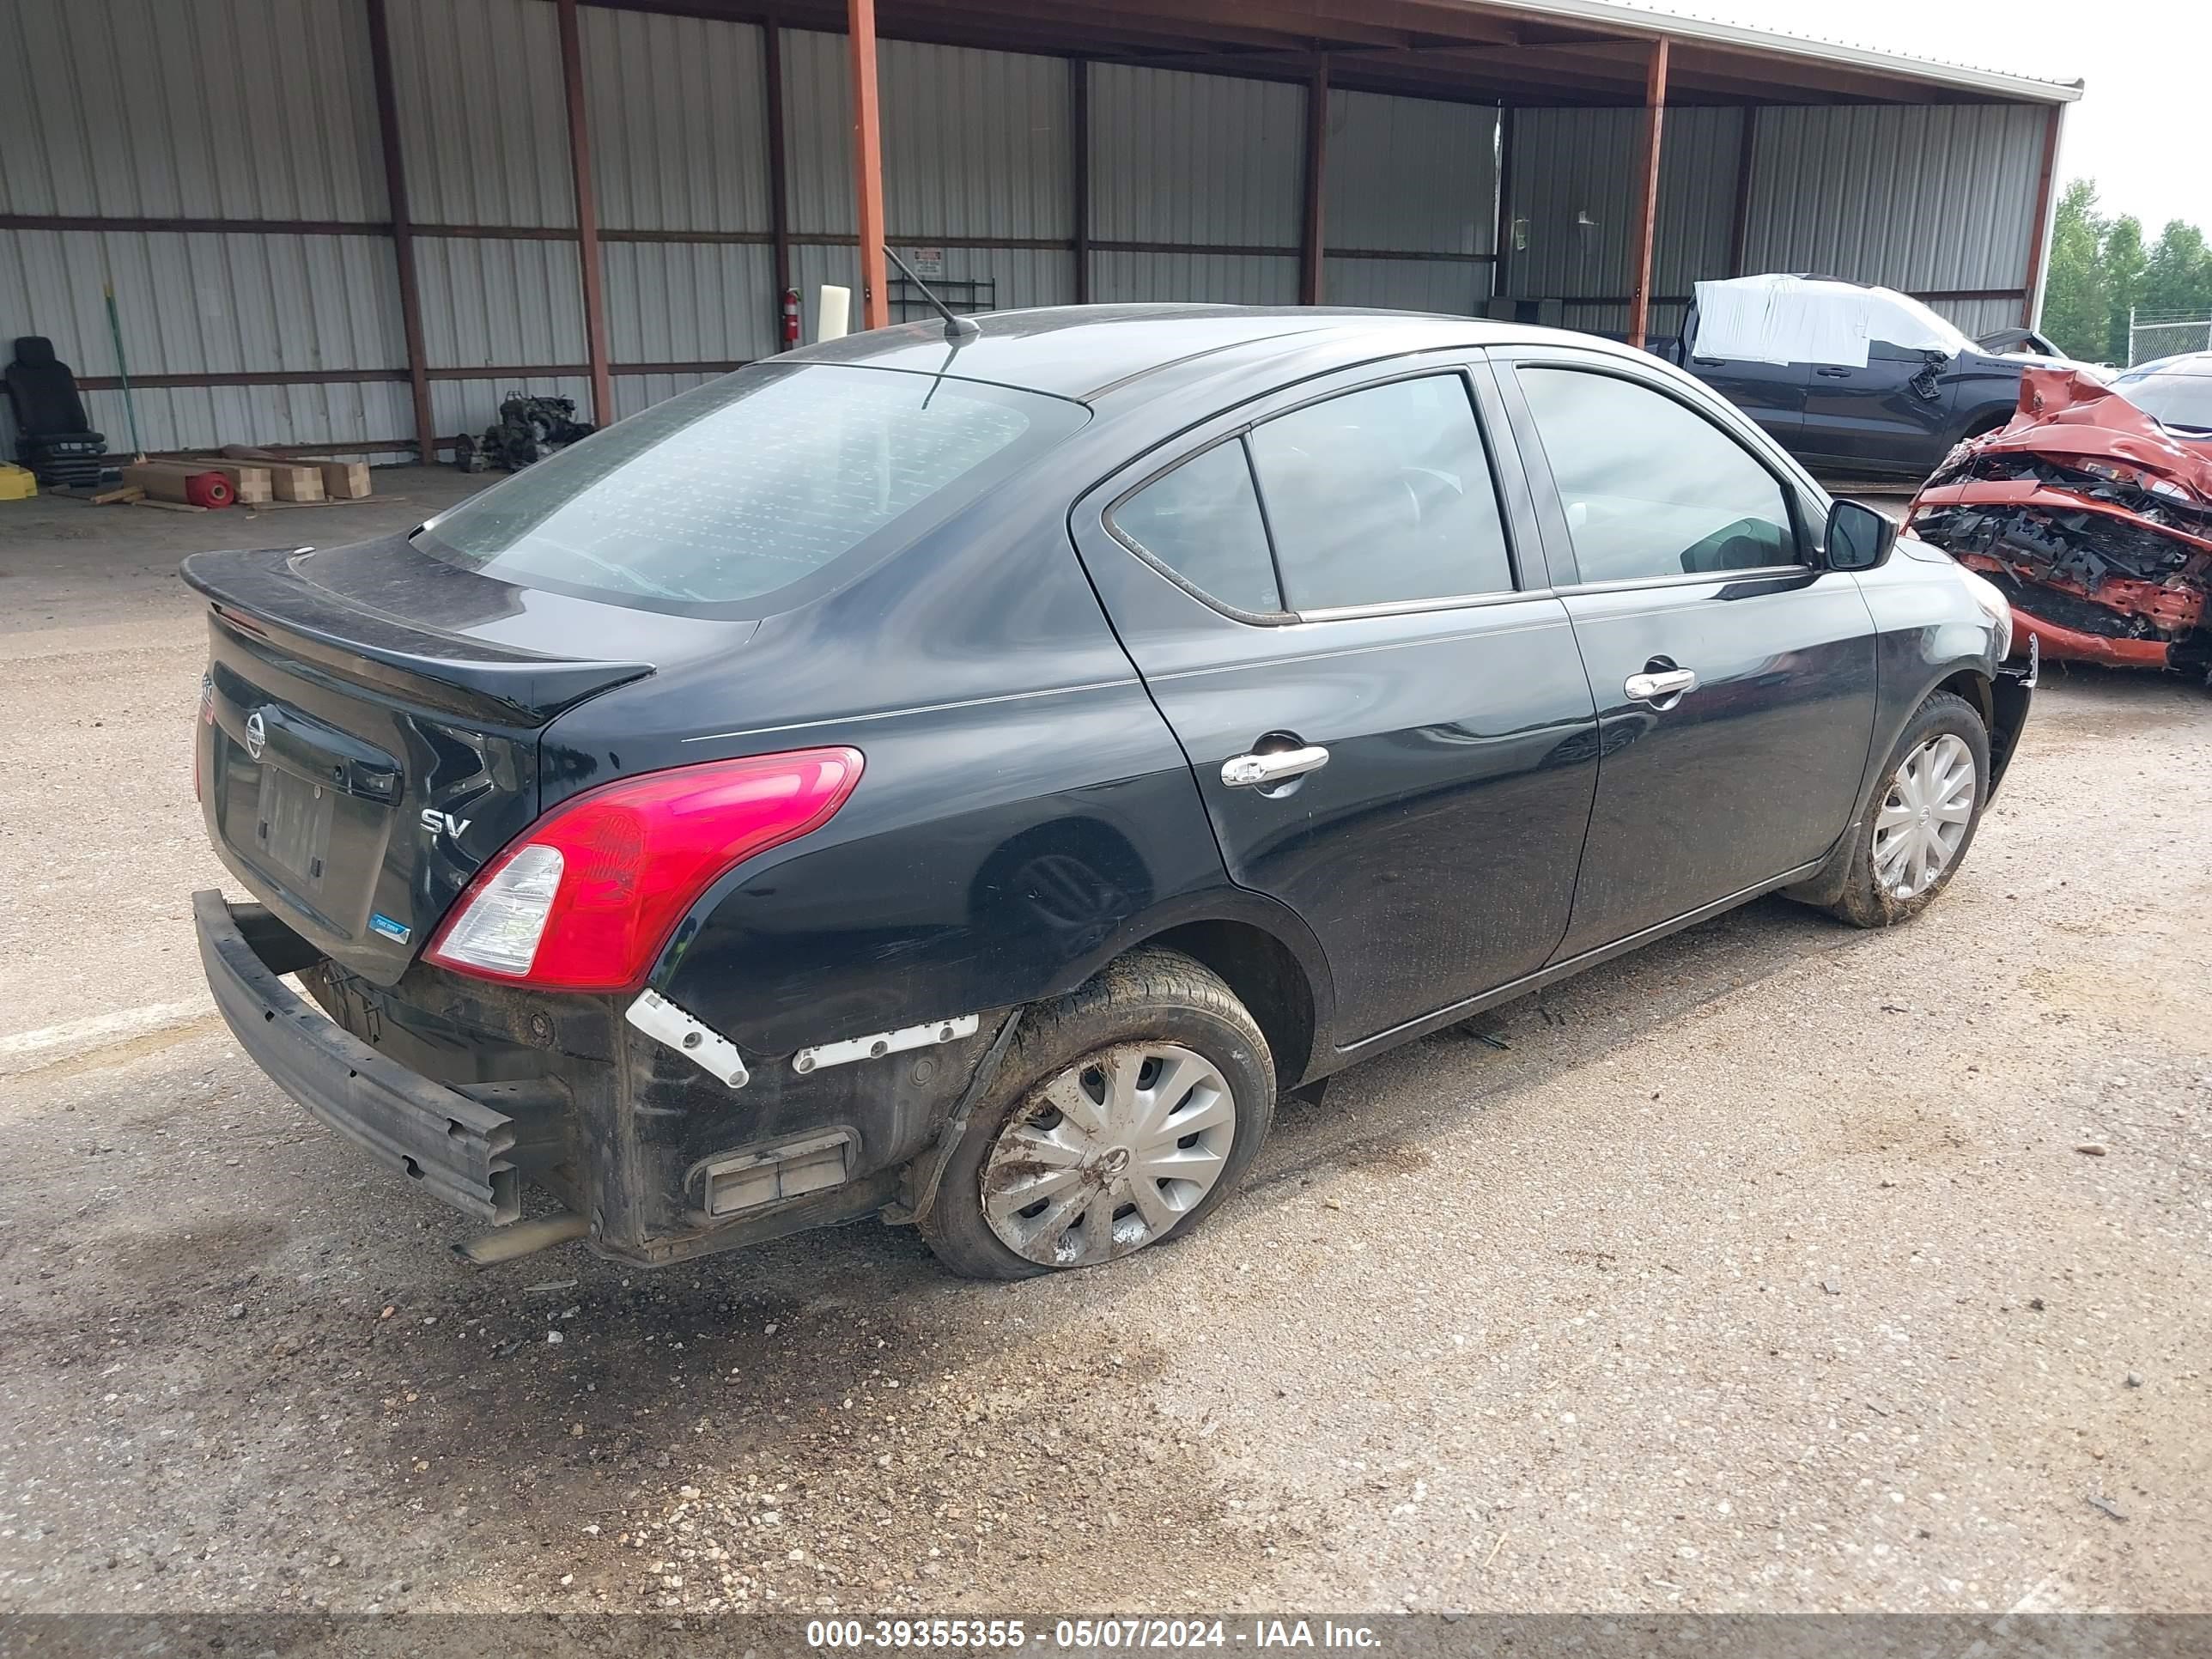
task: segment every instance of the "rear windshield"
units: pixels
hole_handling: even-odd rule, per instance
[[[1087,414],[1079,404],[1041,394],[916,374],[845,366],[757,365],[658,404],[541,462],[443,514],[419,533],[416,544],[434,556],[507,581],[652,608],[746,614],[877,538],[906,539],[940,520],[1078,427]]]
[[[2139,375],[2123,375],[2113,382],[2113,388],[2165,425],[2193,430],[2212,430],[2212,359],[2200,366],[2160,370]]]

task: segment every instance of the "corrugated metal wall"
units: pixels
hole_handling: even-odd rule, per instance
[[[1632,270],[1637,164],[1644,118],[1642,110],[1572,108],[1515,111],[1506,289],[1516,297],[1563,300],[1563,325],[1600,332],[1626,333]],[[1670,334],[1680,327],[1682,299],[1698,277],[1727,274],[1745,116],[1734,108],[1684,107],[1667,111],[1661,149],[1661,193],[1654,247],[1652,333]]]
[[[1493,106],[1438,102],[1340,89],[1330,92],[1324,170],[1323,228],[1326,249],[1322,296],[1327,303],[1475,314],[1492,290],[1498,112]],[[1380,251],[1448,257],[1386,258],[1370,257]]]
[[[9,0],[0,7],[0,213],[42,216],[377,222],[386,214],[362,10],[349,0],[243,0],[185,5],[149,0]],[[82,378],[112,377],[118,368],[105,311],[104,286],[113,283],[125,364],[139,376],[400,369],[405,353],[389,240],[373,234],[265,234],[241,232],[0,229],[0,342],[44,333]],[[159,449],[252,434],[271,442],[342,442],[405,429],[404,385],[356,380],[315,386],[141,388],[133,398],[142,443]],[[88,416],[122,449],[130,434],[119,392],[88,391]]]
[[[988,285],[951,296],[1007,308],[1072,302],[1074,297],[1070,69],[1059,58],[889,40],[880,43],[878,64],[887,231],[903,255],[922,246],[941,251],[948,282]],[[810,309],[822,282],[856,285],[850,65],[842,35],[788,30],[782,38],[792,232],[806,242],[793,251],[795,278]],[[1008,246],[1017,242],[1049,242],[1058,247]]]
[[[1980,298],[1931,300],[1971,334],[2018,322],[2031,246],[2046,112],[2024,106],[1778,106],[1746,112],[1716,108],[1670,108],[1662,130],[1661,210],[1655,239],[1652,333],[1674,333],[1694,281],[1729,275],[1741,145],[1748,131],[1755,147],[1746,217],[1745,270],[1816,271],[1927,295],[1987,294]],[[1515,112],[1507,291],[1519,298],[1562,299],[1565,325],[1615,334],[1626,329],[1636,164],[1644,114],[1637,110],[1526,109]]]
[[[1091,297],[1099,301],[1183,300],[1265,304],[1294,303],[1297,297],[1305,89],[1297,85],[1097,64],[1089,72],[1091,236],[1104,246],[1094,257]],[[1217,246],[1232,252],[1152,252],[1147,245]]]
[[[1921,294],[2021,289],[2039,225],[2034,222],[2046,112],[2022,106],[1774,107],[1759,112],[1747,252],[1750,269],[1819,271]],[[1970,334],[2019,323],[2021,300],[1932,301]]]
[[[538,0],[388,0],[397,112],[409,207],[417,225],[458,224],[524,227],[572,227],[576,223],[568,148],[564,94],[555,9]]]
[[[8,162],[0,171],[0,212],[221,218],[374,219],[384,214],[384,192],[360,8],[349,0],[266,0],[217,6],[161,3],[160,0],[14,0],[0,12],[0,125]]]
[[[622,365],[750,362],[775,350],[775,295],[763,30],[753,25],[589,8],[579,18],[595,196],[602,229],[605,301],[617,410],[629,413],[704,377],[623,375]],[[621,240],[623,232],[649,232],[656,240]],[[701,240],[658,240],[687,233]]]
[[[441,435],[480,430],[494,418],[501,399],[516,391],[571,397],[588,416],[588,378],[501,375],[497,369],[584,364],[586,361],[579,246],[572,240],[496,235],[496,229],[573,229],[576,222],[556,9],[537,0],[388,0],[396,104],[408,203],[418,230],[415,250],[428,367],[433,371],[489,370],[482,378],[434,380],[431,408]],[[469,225],[495,234],[438,235],[439,225]]]
[[[404,440],[414,424],[362,0],[0,0],[0,215],[218,222],[186,228],[0,228],[0,337],[46,332],[82,377],[113,374],[102,288],[113,281],[143,445],[162,450],[240,441],[325,446]],[[886,40],[880,48],[888,222],[896,246],[933,251],[954,298],[1006,308],[1066,302],[1077,296],[1075,77],[1085,87],[1091,298],[1291,303],[1298,294],[1307,87],[1301,84]],[[434,412],[441,434],[481,428],[509,390],[554,391],[588,404],[582,285],[556,8],[544,0],[386,0]],[[777,346],[764,28],[585,4],[579,17],[617,408],[625,414]],[[1327,113],[1324,300],[1459,313],[1483,310],[1503,257],[1507,294],[1560,301],[1569,326],[1624,330],[1637,110],[1522,110],[1514,116],[1511,242],[1495,248],[1498,117],[1494,108],[1333,89]],[[1936,303],[1974,332],[2014,320],[2027,261],[2044,113],[2033,108],[1775,107],[1756,114],[1748,268],[1817,269],[1953,296]],[[811,306],[820,283],[855,282],[848,63],[842,35],[787,30],[781,35],[791,276]],[[1671,331],[1690,283],[1729,268],[1745,114],[1683,107],[1667,121],[1652,327]],[[142,380],[243,375],[337,381],[147,387]],[[119,396],[91,389],[94,422],[128,442]]]

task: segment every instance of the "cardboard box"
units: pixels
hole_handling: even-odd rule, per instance
[[[270,465],[267,468],[275,500],[281,501],[318,502],[326,500],[321,471],[317,465],[307,464],[290,465],[279,463]]]
[[[196,470],[220,472],[231,483],[237,502],[242,505],[265,504],[274,499],[270,470],[266,466],[228,460],[212,460],[204,464],[196,462],[187,464]]]
[[[319,464],[325,497],[333,500],[351,500],[368,497],[372,492],[369,468],[365,462],[325,462]]]

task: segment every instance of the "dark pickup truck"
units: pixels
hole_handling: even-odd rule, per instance
[[[2031,331],[2014,328],[1973,341],[1921,301],[1893,290],[1824,277],[1764,276],[1699,284],[1674,354],[1681,365],[1741,409],[1801,461],[1825,471],[1924,477],[1957,443],[2002,427],[2016,407],[2021,373],[2031,367],[2074,367]]]

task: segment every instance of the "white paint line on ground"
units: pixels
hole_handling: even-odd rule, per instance
[[[2065,1604],[2063,1571],[2059,1569],[2049,1574],[2019,1599],[2008,1611],[2008,1617],[2049,1613],[2060,1610]]]
[[[161,1003],[88,1018],[0,1038],[0,1077],[43,1067],[103,1048],[202,1019],[213,1012],[211,1000],[205,999]]]

